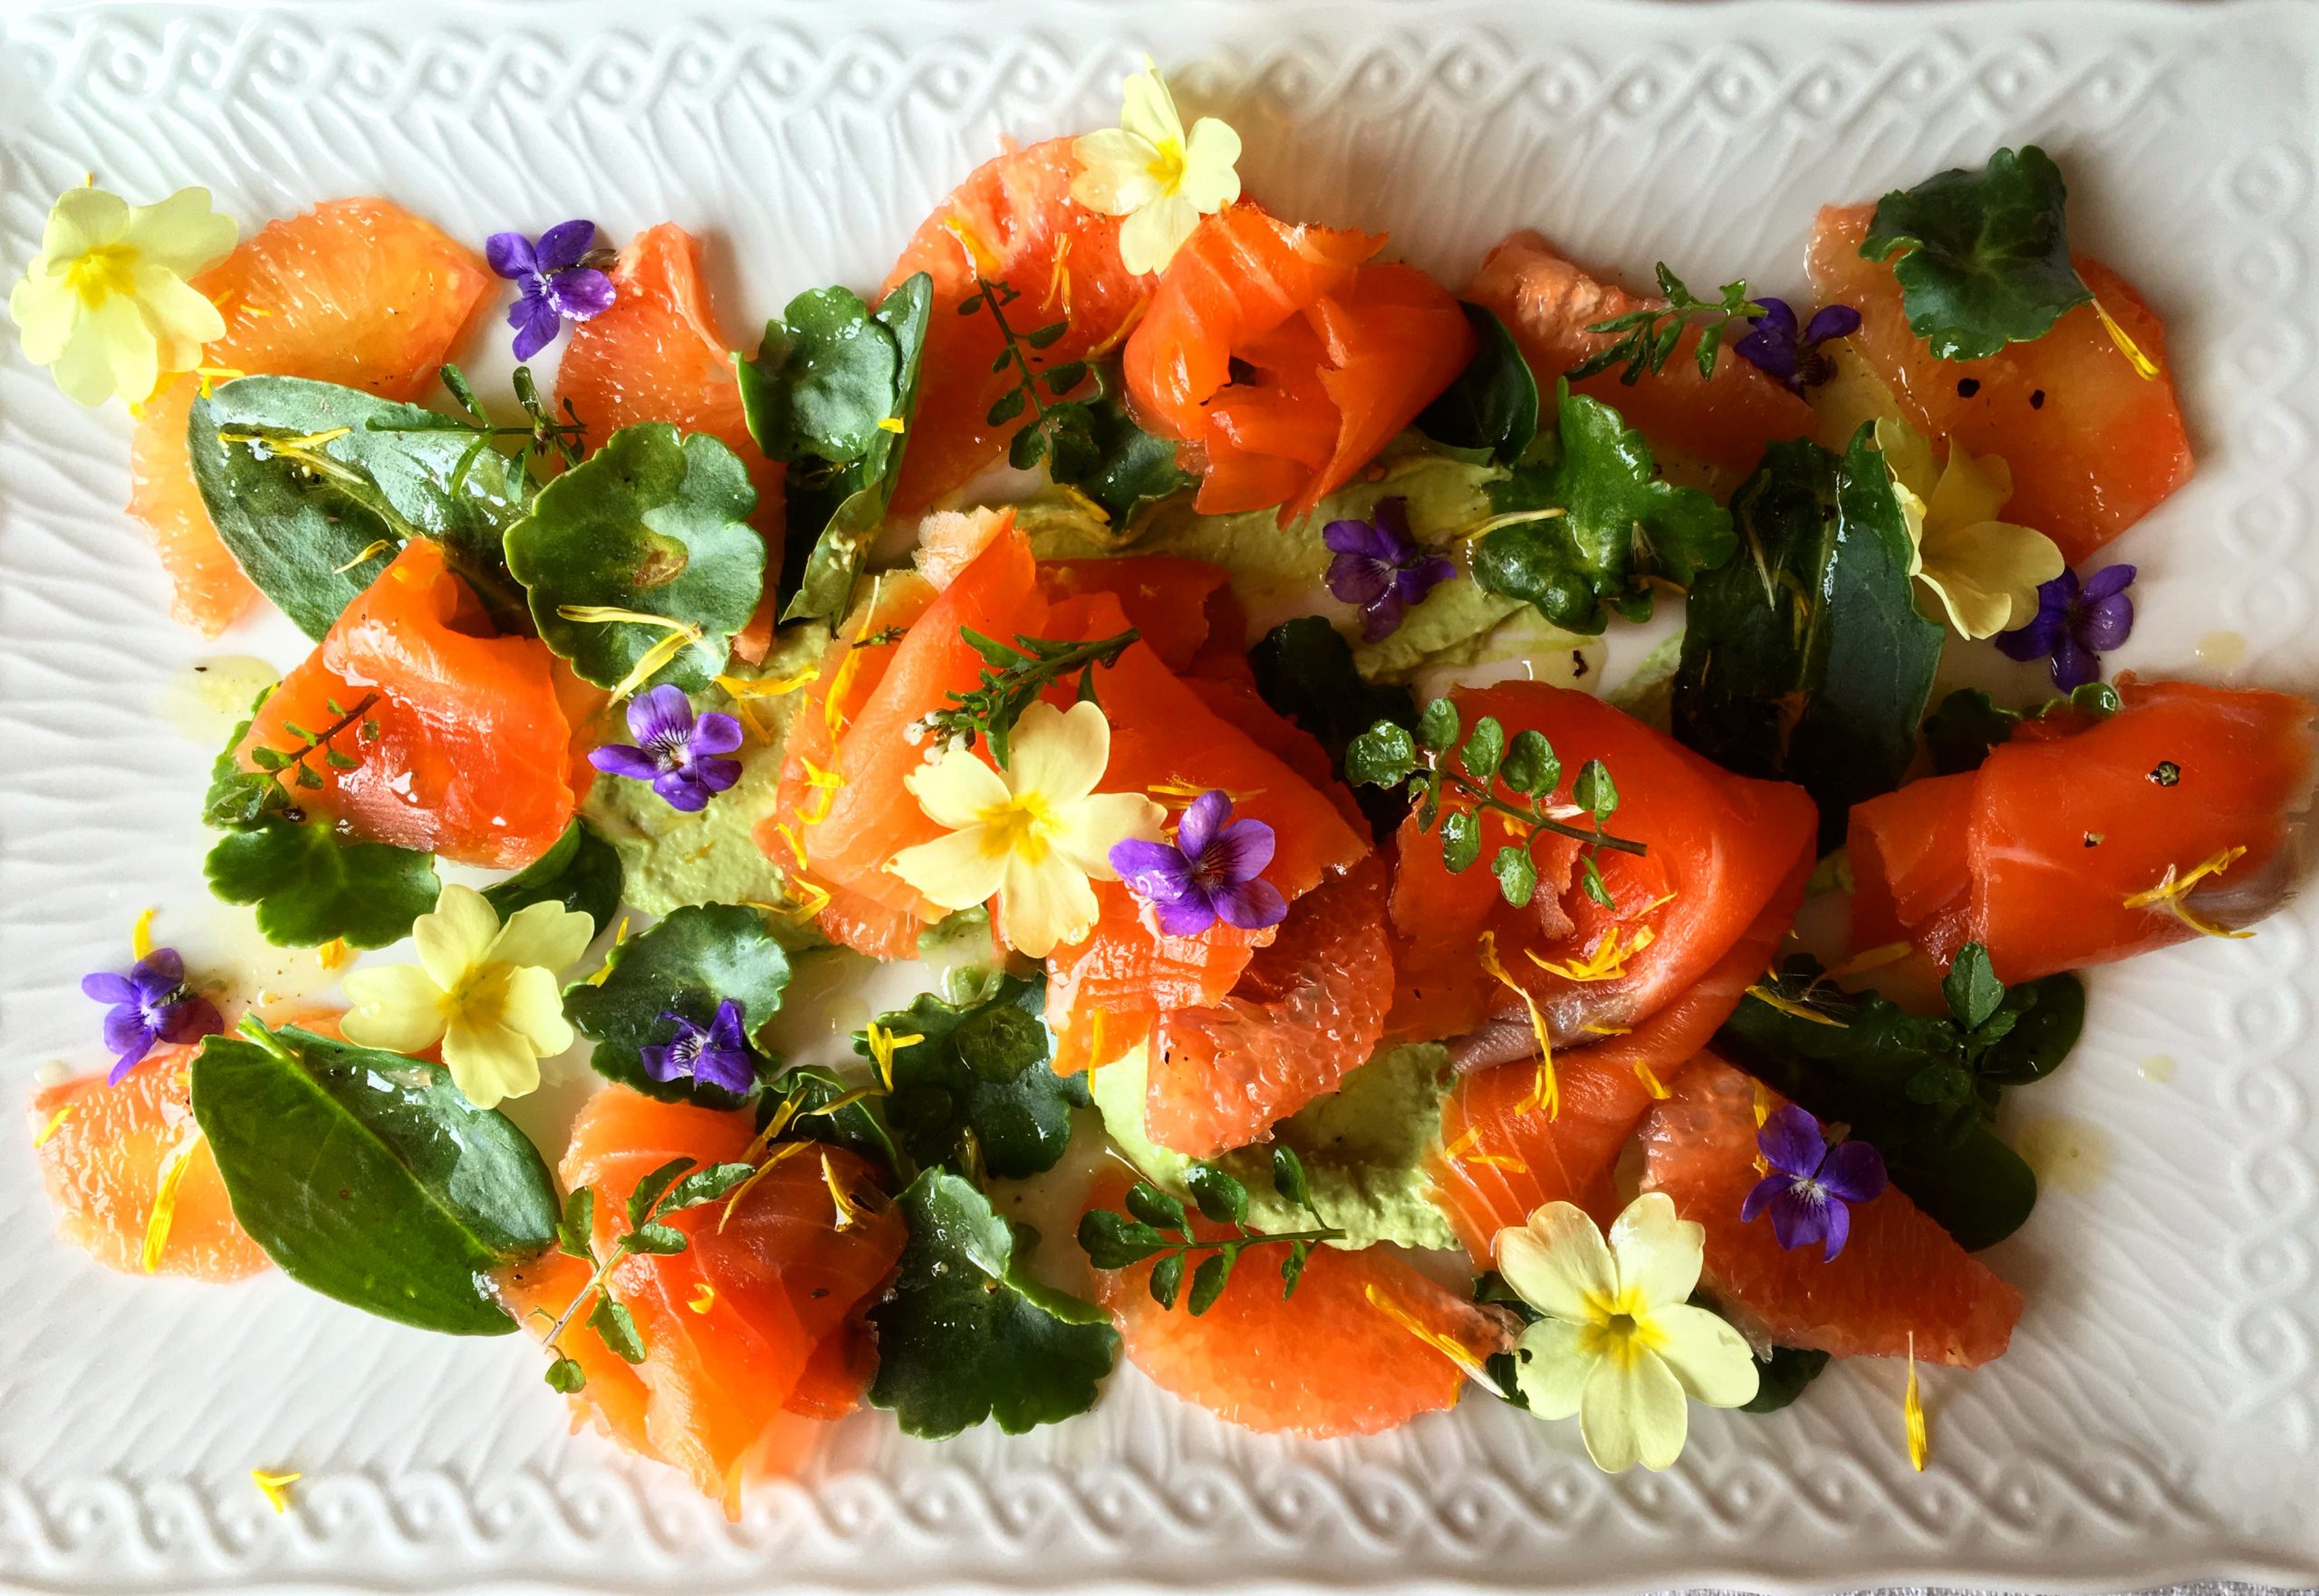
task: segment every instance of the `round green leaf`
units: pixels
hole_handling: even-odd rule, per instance
[[[740,1101],[723,1090],[681,1078],[666,1083],[653,1079],[645,1069],[640,1050],[671,1040],[675,1028],[661,1016],[673,1012],[706,1027],[725,998],[741,1005],[745,1034],[754,1036],[777,1009],[791,973],[788,957],[757,910],[736,905],[713,904],[683,907],[611,952],[610,970],[600,984],[576,982],[563,995],[566,1017],[596,1044],[591,1062],[601,1074],[656,1098],[729,1108]]]

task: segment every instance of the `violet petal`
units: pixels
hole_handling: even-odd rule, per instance
[[[1788,1102],[1773,1110],[1757,1132],[1758,1148],[1772,1168],[1800,1179],[1814,1177],[1828,1150],[1818,1120],[1798,1105]]]
[[[2078,596],[2082,602],[2091,602],[2105,599],[2122,592],[2137,579],[2138,567],[2131,563],[2117,563],[2103,568],[2084,580]]]
[[[142,1057],[157,1041],[157,1031],[135,1006],[120,1006],[108,1011],[102,1023],[102,1042],[107,1050],[120,1055]]]
[[[600,772],[617,776],[643,781],[656,781],[664,774],[658,761],[640,748],[616,744],[601,746],[592,751],[588,757],[592,765]]]
[[[1743,1223],[1751,1223],[1762,1214],[1774,1198],[1788,1190],[1793,1183],[1792,1177],[1775,1172],[1763,1177],[1750,1189],[1743,1200],[1740,1215]]]
[[[1823,1262],[1833,1262],[1843,1251],[1848,1239],[1852,1220],[1850,1208],[1843,1201],[1830,1201],[1822,1211],[1824,1243]]]
[[[1397,593],[1390,591],[1362,607],[1362,627],[1364,640],[1377,642],[1390,635],[1400,624],[1406,607]]]
[[[1134,893],[1158,904],[1178,901],[1191,890],[1191,867],[1179,849],[1169,842],[1131,839],[1113,845],[1108,854],[1109,862]]]
[[[81,989],[86,996],[103,1005],[134,1005],[138,1000],[138,993],[128,977],[118,974],[100,972],[85,976],[81,982]]]
[[[608,274],[592,267],[572,267],[556,273],[547,279],[546,296],[559,314],[569,321],[581,322],[591,320],[611,307],[617,298],[615,284]]]
[[[1804,342],[1814,345],[1834,339],[1847,337],[1858,330],[1862,322],[1861,312],[1843,303],[1822,306],[1814,314],[1804,332]]]
[[[1153,908],[1155,920],[1162,933],[1172,937],[1188,937],[1201,935],[1208,930],[1218,918],[1215,907],[1207,894],[1195,889],[1178,900],[1168,902],[1154,901]]]
[[[663,744],[689,744],[698,724],[692,706],[681,689],[664,683],[632,698],[626,712],[627,726],[639,745],[650,749]]]
[[[1768,1206],[1776,1241],[1785,1249],[1792,1250],[1823,1241],[1827,1232],[1827,1205],[1813,1199],[1793,1184],[1788,1190],[1775,1196]]]
[[[741,724],[735,716],[719,712],[707,712],[698,716],[690,736],[690,747],[695,755],[727,755],[740,747],[744,740]]]
[[[1224,827],[1202,851],[1199,865],[1226,882],[1245,883],[1257,878],[1272,860],[1277,845],[1275,831],[1268,823],[1251,818],[1239,819]]]
[[[1326,524],[1323,530],[1323,545],[1334,553],[1364,556],[1390,563],[1392,550],[1370,522],[1344,518]]]
[[[204,1037],[223,1033],[224,1024],[221,1014],[208,999],[197,997],[186,1000],[173,1006],[167,1024],[160,1032],[161,1039],[174,1044],[186,1044]]]
[[[593,244],[597,232],[595,223],[585,219],[573,219],[551,227],[539,238],[535,253],[536,269],[544,274],[558,274],[574,266]]]
[[[561,332],[562,320],[544,296],[527,295],[509,309],[508,322],[517,330],[512,346],[513,357],[519,361],[528,361],[553,341]]]
[[[1883,1159],[1876,1149],[1867,1142],[1852,1139],[1843,1142],[1830,1149],[1815,1178],[1831,1196],[1846,1203],[1866,1203],[1881,1195],[1889,1181]]]
[[[1392,590],[1394,572],[1390,565],[1368,553],[1345,552],[1337,553],[1326,569],[1324,580],[1331,593],[1342,602],[1362,606],[1373,602]]]
[[[1195,798],[1184,812],[1179,822],[1175,842],[1176,849],[1196,870],[1206,863],[1206,858],[1218,833],[1232,812],[1231,800],[1221,789],[1208,789]]]
[[[2099,655],[2082,646],[2075,638],[2064,633],[2054,645],[2049,670],[2052,682],[2060,692],[2067,693],[2100,678]]]
[[[1257,877],[1221,888],[1211,896],[1215,910],[1222,919],[1238,929],[1255,931],[1278,925],[1285,919],[1288,907],[1281,892],[1269,882]]]
[[[2097,653],[2117,649],[2128,639],[2134,621],[2134,606],[2130,595],[2121,591],[2085,603],[2080,608],[2073,631],[2080,645]]]
[[[655,792],[674,809],[685,812],[697,812],[706,807],[711,793],[689,774],[682,772],[671,772],[660,775],[652,784]]]
[[[1999,650],[2012,659],[2025,662],[2043,658],[2051,653],[2064,633],[2065,623],[2062,614],[2042,610],[2023,628],[1997,633],[1994,640]]]
[[[742,774],[743,767],[740,761],[721,757],[694,760],[690,771],[693,779],[709,793],[719,793],[728,790],[736,784]]]
[[[519,279],[537,271],[537,257],[531,241],[519,232],[502,232],[492,235],[486,241],[486,255],[487,263],[494,273],[502,278]]]

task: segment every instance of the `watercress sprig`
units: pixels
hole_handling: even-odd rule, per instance
[[[1127,648],[1140,639],[1140,630],[1131,627],[1109,638],[1082,641],[1049,639],[1019,635],[1011,646],[964,627],[960,635],[986,662],[977,687],[963,694],[951,690],[953,704],[932,711],[911,725],[912,740],[971,747],[978,738],[986,743],[1001,769],[1008,765],[1011,728],[1050,686],[1079,671],[1079,698],[1095,703],[1095,668],[1115,665]]]
[[[1699,300],[1662,261],[1654,268],[1664,305],[1648,306],[1587,326],[1590,332],[1621,334],[1617,340],[1564,373],[1572,380],[1582,380],[1623,363],[1621,383],[1633,386],[1644,373],[1658,374],[1670,358],[1686,326],[1697,323],[1701,332],[1695,355],[1701,378],[1711,376],[1731,321],[1764,315],[1763,306],[1749,298],[1744,278],[1723,285],[1716,301]]]
[[[563,418],[542,397],[528,365],[517,365],[510,378],[517,402],[527,418],[523,423],[496,424],[459,367],[447,362],[439,369],[440,379],[466,415],[455,416],[435,412],[406,417],[374,416],[364,422],[366,430],[383,433],[457,432],[468,434],[473,439],[452,475],[448,491],[456,495],[467,471],[494,440],[505,437],[524,439],[515,458],[515,483],[528,490],[536,482],[536,465],[553,451],[568,468],[584,458],[586,428],[569,397],[562,399]]]
[[[261,770],[276,778],[288,770],[298,786],[311,791],[323,787],[322,778],[305,763],[317,751],[333,770],[355,769],[360,762],[332,745],[332,739],[361,723],[362,741],[377,741],[380,735],[379,721],[364,717],[379,700],[375,691],[361,698],[351,710],[342,707],[334,697],[326,700],[326,707],[337,717],[320,732],[311,732],[293,722],[284,721],[284,728],[301,740],[298,745],[286,751],[261,745],[249,750],[251,760]]]
[[[1540,834],[1550,833],[1586,843],[1578,862],[1586,894],[1603,908],[1616,909],[1595,861],[1602,848],[1642,856],[1646,844],[1612,834],[1604,828],[1621,802],[1616,784],[1602,760],[1589,759],[1572,782],[1569,807],[1549,803],[1562,778],[1562,763],[1547,739],[1534,729],[1518,732],[1509,740],[1496,718],[1483,716],[1465,736],[1457,707],[1448,699],[1435,699],[1421,713],[1415,733],[1390,720],[1381,720],[1350,744],[1344,763],[1348,779],[1357,784],[1408,788],[1416,798],[1420,831],[1439,829],[1443,862],[1453,872],[1462,872],[1479,859],[1483,812],[1503,816],[1517,839],[1500,847],[1490,862],[1505,901],[1516,908],[1527,905],[1540,880],[1529,851]],[[1569,823],[1582,814],[1591,824]]]
[[[958,314],[987,313],[1000,335],[1003,347],[990,367],[995,375],[1014,368],[1017,380],[989,408],[985,419],[993,427],[1007,425],[1029,410],[1031,420],[1018,431],[1009,447],[1009,462],[1015,468],[1026,470],[1044,460],[1058,481],[1072,480],[1093,464],[1097,452],[1087,407],[1069,401],[1066,397],[1086,379],[1089,366],[1083,361],[1063,361],[1051,366],[1034,366],[1031,354],[1052,346],[1069,331],[1068,321],[1056,321],[1020,332],[1008,322],[1005,309],[1021,297],[1020,292],[1004,281],[994,282],[977,272],[977,292],[959,304]]]
[[[562,1338],[584,1304],[596,1300],[585,1322],[608,1349],[630,1364],[642,1362],[647,1353],[630,1311],[614,1298],[606,1282],[620,1261],[632,1254],[675,1255],[689,1245],[684,1233],[663,1222],[668,1216],[723,1198],[755,1173],[755,1166],[742,1161],[697,1168],[697,1160],[680,1156],[658,1168],[639,1181],[624,1205],[630,1228],[601,1259],[592,1242],[596,1194],[594,1187],[578,1187],[565,1197],[556,1228],[558,1249],[593,1266],[590,1277],[542,1338],[554,1356],[544,1376],[549,1386],[563,1393],[571,1394],[584,1389],[587,1375],[580,1363],[563,1350]]]
[[[1247,1226],[1248,1196],[1246,1186],[1214,1163],[1193,1162],[1185,1176],[1199,1212],[1212,1223],[1231,1226],[1232,1235],[1208,1238],[1195,1236],[1184,1201],[1142,1180],[1131,1187],[1124,1198],[1127,1213],[1095,1208],[1083,1216],[1078,1242],[1096,1268],[1120,1269],[1156,1255],[1148,1288],[1163,1309],[1172,1309],[1183,1291],[1186,1270],[1194,1253],[1207,1254],[1192,1270],[1187,1305],[1191,1315],[1201,1315],[1220,1298],[1242,1254],[1252,1247],[1280,1245],[1287,1248],[1281,1264],[1284,1300],[1294,1293],[1313,1245],[1345,1236],[1345,1231],[1327,1226],[1313,1202],[1305,1173],[1296,1153],[1284,1145],[1274,1149],[1273,1175],[1278,1193],[1313,1215],[1313,1229],[1264,1233]]]

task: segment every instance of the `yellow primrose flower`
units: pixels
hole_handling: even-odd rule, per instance
[[[2062,574],[2066,562],[2054,542],[2040,532],[1995,518],[2013,492],[2009,468],[2001,457],[1972,457],[1959,439],[1950,437],[1946,466],[1936,466],[1929,440],[1900,418],[1886,416],[1877,421],[1875,437],[1892,478],[1912,543],[1910,574],[1935,592],[1956,630],[1967,639],[1980,639],[2026,624],[2037,611],[2039,585]]]
[[[575,1034],[563,1014],[558,974],[580,957],[595,933],[592,917],[548,901],[520,909],[503,927],[490,903],[473,888],[447,884],[433,912],[419,917],[412,932],[420,964],[358,969],[345,978],[344,988],[355,1005],[342,1022],[343,1035],[358,1044],[412,1054],[441,1042],[443,1061],[462,1093],[482,1109],[529,1093],[540,1084],[539,1060],[572,1047]]]
[[[1553,1202],[1534,1212],[1524,1226],[1499,1231],[1492,1248],[1496,1267],[1509,1286],[1544,1317],[1525,1332],[1515,1351],[1517,1382],[1534,1414],[1547,1420],[1579,1415],[1586,1450],[1599,1467],[1614,1474],[1639,1463],[1655,1472],[1674,1464],[1688,1437],[1688,1399],[1719,1408],[1741,1407],[1758,1389],[1757,1367],[1746,1340],[1714,1312],[1686,1304],[1702,1271],[1704,1227],[1679,1217],[1672,1200],[1663,1193],[1647,1193],[1631,1203],[1612,1225],[1608,1241],[1585,1212],[1568,1202]]]
[[[235,220],[213,210],[207,188],[184,188],[155,205],[132,207],[119,197],[90,187],[63,193],[49,214],[41,251],[11,291],[8,308],[28,360],[49,368],[62,390],[82,405],[97,406],[115,393],[132,405],[148,399],[163,375],[190,370],[201,363],[203,344],[224,334],[224,322],[216,306],[186,281],[231,251],[239,235]]]
[[[1218,211],[1240,197],[1240,182],[1236,169],[1242,141],[1229,124],[1206,116],[1195,122],[1188,136],[1166,82],[1147,55],[1143,71],[1124,78],[1121,125],[1078,138],[1073,149],[1082,168],[1073,180],[1071,194],[1078,203],[1102,214],[1126,217],[1118,243],[1125,269],[1139,275],[1161,271],[1194,230],[1200,216]]]
[[[953,745],[906,778],[924,813],[950,832],[946,837],[902,851],[888,865],[894,874],[945,909],[965,909],[998,897],[998,918],[1009,944],[1033,958],[1085,937],[1099,915],[1091,880],[1119,879],[1107,854],[1118,841],[1158,839],[1166,812],[1140,793],[1094,793],[1108,764],[1111,727],[1098,705],[1083,701],[1062,712],[1044,703],[1032,705],[1013,729],[1009,769],[998,772],[971,751]]]

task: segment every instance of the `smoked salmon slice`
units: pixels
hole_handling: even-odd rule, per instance
[[[1590,694],[1541,683],[1516,682],[1452,694],[1468,730],[1485,715],[1497,718],[1508,736],[1532,729],[1547,737],[1564,770],[1553,801],[1564,804],[1583,761],[1603,760],[1622,797],[1609,830],[1646,846],[1642,856],[1602,851],[1598,861],[1614,908],[1606,910],[1583,890],[1575,869],[1577,844],[1549,838],[1532,851],[1542,878],[1529,907],[1506,906],[1486,865],[1499,833],[1493,820],[1483,862],[1455,875],[1443,864],[1438,836],[1418,833],[1413,816],[1400,835],[1392,917],[1410,962],[1401,974],[1407,1003],[1387,1029],[1398,1041],[1458,1034],[1495,1010],[1521,1016],[1527,1033],[1527,1005],[1484,966],[1477,945],[1487,930],[1502,969],[1534,1000],[1552,1046],[1573,1047],[1639,1025],[1703,980],[1812,858],[1817,812],[1798,786],[1733,775]],[[1535,1043],[1520,1035],[1504,1057],[1535,1055]]]
[[[1083,360],[1115,343],[1147,299],[1148,284],[1126,271],[1117,248],[1121,219],[1088,210],[1069,196],[1078,165],[1071,138],[1058,138],[1000,155],[980,167],[942,201],[911,237],[880,290],[881,298],[916,273],[926,272],[934,284],[917,415],[912,420],[893,507],[896,514],[919,514],[998,460],[1027,417],[993,424],[987,411],[1019,379],[1019,371],[993,372],[1004,341],[987,306],[959,313],[977,291],[976,275],[1011,286],[1020,297],[1002,311],[1018,336],[1059,321],[1067,330],[1032,358],[1046,368]]]
[[[1313,1250],[1294,1293],[1283,1300],[1275,1247],[1246,1255],[1215,1305],[1195,1318],[1183,1303],[1165,1310],[1149,1294],[1150,1263],[1097,1274],[1097,1294],[1121,1330],[1129,1359],[1163,1389],[1224,1418],[1254,1430],[1319,1438],[1378,1433],[1455,1404],[1468,1373],[1512,1343],[1512,1330],[1501,1314],[1448,1290],[1381,1245],[1351,1252],[1323,1245]],[[1118,1208],[1128,1186],[1123,1174],[1098,1178],[1089,1206]],[[1204,1238],[1227,1233],[1193,1216],[1195,1233]]]
[[[1495,1235],[1554,1200],[1573,1202],[1607,1226],[1620,1209],[1610,1182],[1619,1157],[1646,1113],[1708,1042],[1775,958],[1802,899],[1813,862],[1807,852],[1744,935],[1700,981],[1632,1030],[1555,1056],[1550,1102],[1534,1063],[1509,1061],[1464,1075],[1442,1104],[1440,1150],[1427,1162],[1437,1201],[1479,1268],[1489,1266]],[[1526,1014],[1500,1022],[1526,1039]]]
[[[609,1277],[614,1297],[633,1314],[647,1356],[632,1373],[641,1391],[640,1433],[649,1453],[685,1471],[699,1488],[736,1513],[741,1483],[750,1474],[793,1468],[813,1435],[813,1422],[851,1409],[866,1389],[875,1358],[862,1319],[892,1274],[908,1235],[905,1220],[872,1183],[868,1165],[840,1149],[816,1147],[776,1163],[724,1217],[721,1201],[665,1216],[688,1240],[678,1255],[630,1254]],[[641,1177],[678,1157],[707,1166],[741,1160],[755,1139],[747,1114],[654,1101],[621,1086],[608,1086],[583,1105],[560,1171],[567,1189],[595,1188],[595,1243],[601,1256],[625,1230],[624,1202]],[[637,1389],[613,1377],[600,1392],[593,1380],[575,1397],[623,1441],[638,1434]],[[571,1274],[553,1263],[522,1265],[512,1295],[561,1312],[553,1293]],[[582,1328],[566,1334],[576,1357],[594,1333]],[[846,1192],[848,1215],[841,1225],[832,1187]]]
[[[331,817],[357,838],[437,853],[458,862],[496,869],[521,869],[561,837],[593,773],[575,757],[558,664],[537,638],[495,635],[479,601],[447,563],[440,544],[415,537],[341,616],[313,651],[264,702],[236,754],[244,769],[256,771],[255,749],[293,754],[326,734],[336,761],[316,753],[299,762],[321,784],[301,784],[286,767],[278,778],[297,806]]]
[[[1806,263],[1822,302],[1845,303],[1862,312],[1862,324],[1849,341],[1885,381],[1910,423],[1929,437],[1960,441],[1975,457],[2000,456],[2010,468],[2013,494],[2003,508],[2006,520],[2047,533],[2073,566],[2084,561],[2189,480],[2193,460],[2169,365],[2162,323],[2132,287],[2098,261],[2074,256],[2080,277],[2135,344],[2160,368],[2157,380],[2142,379],[2102,327],[2092,304],[2070,310],[2041,339],[2013,344],[1986,360],[1942,361],[1910,330],[1894,268],[1860,255],[1874,207],[1825,207],[1819,214]]]
[[[185,373],[168,380],[140,409],[133,438],[130,512],[149,526],[174,587],[177,618],[213,638],[243,615],[259,596],[217,534],[192,476],[188,453],[188,423],[192,405],[207,381],[260,372],[334,382],[400,401],[419,399],[456,350],[494,279],[478,255],[424,219],[382,198],[325,201],[302,215],[270,222],[191,284],[218,307],[226,331],[203,351],[211,378]]]
[[[568,399],[585,428],[591,453],[625,426],[657,421],[714,437],[740,458],[758,495],[750,521],[766,542],[765,593],[748,626],[735,639],[735,650],[751,662],[762,660],[771,643],[775,591],[783,559],[784,465],[764,455],[748,434],[730,346],[715,319],[701,271],[701,242],[671,221],[636,235],[610,271],[617,292],[612,305],[593,318],[571,324],[555,378],[558,409]]]
[[[1662,369],[1625,385],[1618,367],[1573,382],[1572,391],[1607,403],[1650,440],[1740,475],[1753,471],[1770,442],[1814,435],[1818,418],[1810,405],[1726,347],[1708,379],[1699,377],[1695,359],[1699,332],[1686,332]],[[1525,228],[1511,235],[1489,251],[1462,296],[1494,312],[1517,342],[1549,399],[1557,377],[1616,341],[1618,334],[1587,332],[1588,327],[1657,303],[1596,278],[1560,255],[1538,234]]]
[[[1910,1352],[1929,1362],[1971,1367],[2002,1355],[2023,1307],[2023,1294],[1964,1249],[1894,1186],[1852,1210],[1849,1239],[1833,1262],[1814,1247],[1783,1250],[1767,1216],[1743,1223],[1741,1206],[1756,1180],[1758,1083],[1710,1053],[1692,1062],[1667,1102],[1654,1110],[1641,1133],[1646,1154],[1644,1189],[1667,1192],[1682,1217],[1706,1227],[1704,1286],[1736,1324],[1751,1325],[1775,1344],[1847,1356],[1903,1357]],[[1766,1092],[1772,1111],[1785,1100]]]
[[[1943,967],[1965,940],[1983,943],[1997,974],[2009,984],[2133,956],[2212,931],[2240,930],[2278,908],[2295,884],[2296,848],[2314,783],[2314,705],[2274,692],[2126,678],[2117,684],[2124,707],[2072,736],[2018,740],[1997,746],[1977,771],[1921,781],[1858,807],[1849,831],[1855,884],[1853,943],[1860,947],[1910,941]]]

